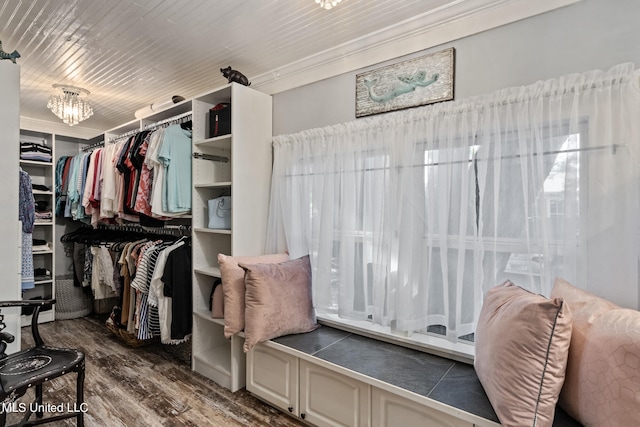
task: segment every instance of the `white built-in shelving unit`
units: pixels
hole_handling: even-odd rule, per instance
[[[242,349],[244,341],[241,335],[235,335],[228,339],[224,338],[224,319],[212,319],[209,302],[214,281],[220,274],[217,258],[218,253],[237,256],[258,255],[264,253],[272,161],[272,97],[250,88],[234,83],[193,98],[193,219],[193,326],[192,369],[234,392],[245,386],[246,359]],[[208,201],[223,195],[231,196],[232,206],[231,229],[208,229]],[[208,119],[209,110],[217,104],[228,101],[231,105],[231,134],[209,138]]]
[[[35,276],[35,288],[22,291],[22,299],[48,299],[55,298],[55,258],[56,234],[54,217],[44,220],[36,219],[32,238],[46,242],[47,249],[33,249],[33,261],[34,269],[40,269],[46,272]],[[28,142],[48,146],[52,151],[52,160],[48,162],[20,159],[19,164],[22,169],[29,174],[33,185],[45,186],[48,190],[40,189],[33,189],[33,195],[36,202],[46,202],[47,209],[53,211],[55,207],[55,138],[54,134],[25,130],[20,130],[20,142]],[[39,322],[49,322],[55,319],[55,309],[51,307],[40,313]],[[22,314],[22,325],[27,327],[31,322],[31,316]]]
[[[246,359],[242,349],[243,337],[238,334],[226,340],[223,333],[225,320],[212,318],[209,303],[214,281],[221,276],[217,260],[218,253],[229,255],[259,255],[264,252],[265,244],[272,161],[272,97],[236,83],[232,83],[173,105],[166,109],[109,130],[104,133],[105,144],[109,144],[118,138],[190,113],[192,117],[192,149],[194,155],[192,161],[192,215],[180,218],[177,223],[192,226],[193,301],[192,369],[234,392],[245,386]],[[208,229],[207,201],[221,195],[232,196],[231,230]],[[231,134],[209,138],[209,110],[220,102],[229,102],[231,106]],[[39,168],[34,175],[53,187],[56,160],[55,156],[51,165],[28,165]],[[55,278],[55,245],[44,258]],[[35,137],[48,137],[51,144],[64,137],[52,134],[47,135],[32,131],[22,132]],[[47,239],[55,240],[56,234],[55,227],[39,225]],[[45,286],[39,284],[48,296],[55,295],[55,279]],[[68,140],[78,143],[78,150],[90,141]],[[55,204],[55,193],[38,195],[38,197],[50,197]]]

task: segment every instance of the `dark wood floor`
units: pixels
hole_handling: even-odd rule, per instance
[[[61,320],[40,325],[41,333],[47,344],[81,349],[86,355],[85,401],[88,411],[85,416],[85,426],[131,427],[146,426],[269,426],[280,427],[303,426],[300,422],[258,400],[244,390],[232,393],[191,370],[185,356],[158,344],[133,349],[117,339],[104,326],[100,318],[90,316],[72,320]],[[44,402],[53,404],[68,403],[72,405],[75,400],[75,373],[54,380],[45,390]],[[31,345],[32,341],[29,327],[22,329],[23,346]],[[75,421],[66,420],[51,424],[60,426],[75,425]],[[17,414],[11,414],[8,421],[16,422]],[[28,404],[28,395],[22,399]]]

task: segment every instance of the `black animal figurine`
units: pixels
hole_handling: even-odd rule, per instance
[[[234,82],[247,86],[250,86],[251,82],[249,82],[246,76],[240,72],[231,68],[231,65],[226,68],[221,68],[220,70],[224,77],[227,78],[229,83]]]
[[[10,59],[15,65],[17,57],[18,58],[20,58],[20,54],[15,50],[11,53],[9,53],[5,52],[2,48],[2,43],[0,40],[0,60]]]

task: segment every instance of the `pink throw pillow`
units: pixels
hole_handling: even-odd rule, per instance
[[[240,267],[246,270],[245,281],[246,292],[245,333],[244,351],[248,353],[255,344],[284,335],[310,332],[318,327],[312,300],[311,277],[311,269],[309,255],[300,258],[276,264],[254,264],[240,263]]]
[[[218,254],[218,262],[221,272],[222,288],[224,295],[224,334],[227,339],[244,329],[245,323],[245,295],[244,270],[237,265],[241,262],[250,263],[276,263],[287,261],[290,256],[286,253],[255,256],[229,256],[222,254]]]
[[[571,308],[573,315],[573,331],[569,353],[566,378],[559,400],[560,406],[570,415],[586,427],[599,426],[630,426],[640,423],[640,311],[621,308],[613,303],[574,286],[563,279],[557,278],[551,294],[552,297],[562,297]]]
[[[555,408],[564,380],[572,326],[570,310],[561,298],[551,300],[523,289],[508,281],[489,290],[484,299],[475,334],[476,352],[474,366],[480,381],[501,423],[506,426],[524,426],[547,427],[553,424]]]

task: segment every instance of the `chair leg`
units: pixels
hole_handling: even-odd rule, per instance
[[[77,421],[77,427],[84,427],[84,413],[83,411],[84,407],[83,402],[84,404],[84,381],[85,371],[83,366],[81,370],[78,371],[77,378],[77,397],[76,401],[78,406]]]
[[[43,388],[42,384],[38,384],[40,385],[36,385],[35,389],[36,395],[36,402],[38,410],[36,412],[36,417],[39,419],[43,417],[43,411],[41,410],[43,407]]]

